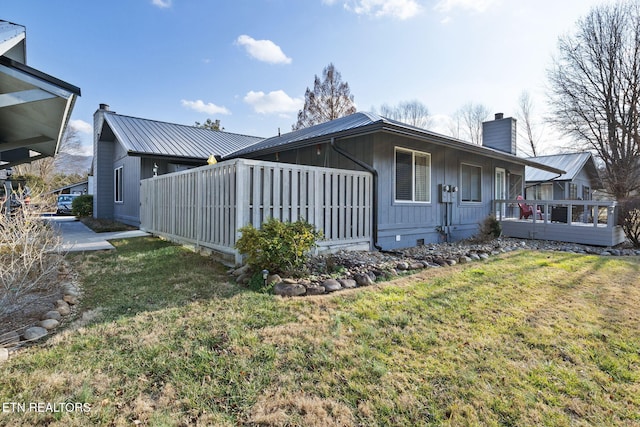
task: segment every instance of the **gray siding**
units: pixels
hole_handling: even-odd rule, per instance
[[[460,186],[461,162],[482,167],[482,201],[477,203],[465,203],[460,200],[460,192],[456,193],[454,202],[447,213],[451,217],[450,238],[456,240],[467,238],[477,233],[479,223],[491,213],[495,184],[495,168],[499,167],[524,176],[523,166],[469,154],[465,152],[408,138],[382,133],[355,138],[338,140],[337,145],[365,163],[374,167],[378,173],[378,244],[384,249],[392,249],[415,246],[418,239],[424,239],[425,244],[439,242],[440,236],[435,227],[445,225],[445,205],[439,202],[438,191],[440,184]],[[395,202],[395,147],[431,153],[431,203]],[[363,169],[333,150],[327,143],[326,144],[255,157],[261,160],[356,170]]]
[[[140,171],[141,159],[138,157],[125,156],[113,162],[113,167],[111,173],[111,181],[114,186],[114,178],[115,168],[123,167],[123,198],[122,202],[116,202],[112,199],[114,213],[113,218],[117,221],[138,227],[140,223],[139,215],[140,205],[140,185],[141,175]]]
[[[113,160],[114,142],[110,141],[97,141],[94,146],[94,217],[102,219],[113,219],[113,202],[114,198],[113,177]]]
[[[477,233],[479,223],[492,212],[492,202],[494,198],[495,178],[495,168],[500,167],[520,174],[524,173],[523,167],[516,165],[473,155],[460,151],[401,137],[391,137],[387,135],[379,135],[374,146],[375,166],[379,175],[378,204],[378,242],[383,248],[388,249],[415,246],[418,239],[424,239],[425,244],[439,242],[440,237],[435,227],[445,227],[447,214],[449,216],[450,238],[456,240],[467,238]],[[394,152],[395,147],[415,150],[431,154],[431,203],[423,203],[395,202],[395,167]],[[461,202],[461,191],[455,192],[454,203],[447,205],[440,203],[438,191],[441,184],[461,187],[461,167],[463,163],[482,167],[481,202]]]
[[[516,155],[516,120],[512,118],[504,118],[490,121],[483,122],[482,137],[482,145],[491,148]]]

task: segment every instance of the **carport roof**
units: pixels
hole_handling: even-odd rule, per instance
[[[24,27],[0,20],[0,95],[0,169],[55,155],[71,114],[76,98],[81,95],[79,88],[31,67],[27,66],[23,61],[24,55]]]

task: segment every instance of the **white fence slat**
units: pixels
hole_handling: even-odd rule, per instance
[[[321,243],[321,248],[329,248],[333,245],[371,245],[371,173],[237,159],[232,161],[142,180],[140,185],[141,197],[140,219],[142,229],[172,239],[210,248],[233,256],[237,265],[242,261],[234,246],[240,234],[237,230],[251,222],[257,228],[270,216],[286,221],[296,221],[302,217],[324,233],[325,239]]]

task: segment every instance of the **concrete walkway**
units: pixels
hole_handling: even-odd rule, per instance
[[[138,230],[115,232],[96,233],[87,227],[81,222],[74,217],[62,217],[52,216],[46,218],[61,235],[62,239],[62,243],[61,252],[68,252],[90,251],[101,250],[107,250],[114,249],[114,246],[109,243],[108,240],[147,236],[151,234]]]

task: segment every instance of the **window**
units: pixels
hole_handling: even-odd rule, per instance
[[[511,173],[509,176],[509,191],[508,198],[513,200],[517,199],[517,195],[522,195],[523,179],[522,175]]]
[[[570,200],[574,200],[578,199],[578,188],[577,184],[573,183],[570,183],[569,186],[569,198]]]
[[[420,202],[430,202],[431,172],[431,154],[396,148],[395,153],[395,174],[396,179],[395,186],[395,201]]]
[[[583,186],[582,189],[583,194],[582,199],[585,200],[591,200],[591,194],[590,187],[586,186]]]
[[[123,167],[119,167],[114,170],[114,193],[115,197],[114,198],[115,202],[119,203],[123,203]]]
[[[482,200],[481,187],[482,167],[465,164],[461,164],[461,184],[460,186],[461,202],[481,202]]]

